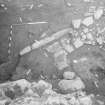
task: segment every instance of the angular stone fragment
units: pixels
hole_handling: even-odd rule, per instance
[[[42,102],[44,101],[36,97],[31,96],[29,97],[30,96],[27,96],[23,97],[21,99],[21,97],[16,100],[13,101],[13,103],[12,101],[10,105],[43,105],[44,102]]]
[[[72,24],[75,29],[78,29],[80,27],[82,20],[80,19],[74,19],[76,20],[72,20]]]
[[[84,28],[83,31],[85,34],[89,32],[89,29],[88,28]]]
[[[65,73],[64,71],[63,77],[66,79],[72,79],[77,75],[75,73],[70,71],[66,71]]]
[[[80,38],[78,38],[73,42],[75,43],[73,43],[76,48],[78,48],[82,46],[84,44],[83,41],[80,40]]]
[[[91,15],[90,17],[86,17],[82,22],[82,24],[88,27],[89,26],[93,24],[94,22],[93,17]]]
[[[103,14],[104,10],[103,12],[103,8],[98,8],[94,14],[94,18],[97,20],[100,19]]]
[[[62,90],[67,91],[74,91],[82,89],[86,88],[85,87],[85,86],[81,79],[79,77],[73,80],[61,80],[58,84],[58,85]]]

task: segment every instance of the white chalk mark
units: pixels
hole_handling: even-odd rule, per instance
[[[9,41],[12,41],[12,37],[9,37]]]
[[[13,33],[12,29],[10,32],[11,36]]]
[[[23,21],[21,17],[19,17],[19,20],[22,24]]]
[[[10,56],[11,51],[9,48],[8,53]]]
[[[28,23],[16,24],[12,24],[15,25],[31,25],[44,24],[49,22],[30,22]]]

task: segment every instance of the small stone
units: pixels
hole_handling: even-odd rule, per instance
[[[74,19],[76,20],[72,20],[72,24],[75,29],[78,29],[80,27],[82,20],[80,19]]]
[[[75,43],[73,43],[76,48],[78,48],[82,46],[84,44],[83,41],[82,42],[80,38],[78,38],[73,42]]]
[[[74,51],[74,47],[72,45],[68,45],[65,47],[66,51],[68,51],[70,53]]]
[[[88,40],[92,41],[93,39],[94,41],[93,35],[91,33],[87,33],[86,35]]]
[[[64,71],[63,77],[66,79],[72,79],[77,75],[73,72],[67,71],[65,73]]]
[[[51,95],[56,95],[57,93],[51,89],[46,89],[43,94],[43,96],[45,96],[48,95],[46,96]]]
[[[41,80],[38,82],[38,86],[41,87],[45,87],[47,89],[52,89],[52,85],[49,83],[43,80]]]
[[[85,88],[85,86],[81,79],[79,77],[74,80],[61,80],[58,84],[58,85],[60,88],[61,89],[65,91],[73,91],[80,90]]]
[[[103,12],[103,8],[98,8],[96,12],[94,14],[94,18],[97,20],[99,20],[103,14],[104,10]]]
[[[93,17],[91,15],[90,17],[86,17],[82,22],[82,24],[88,27],[89,26],[93,24],[94,22]]]

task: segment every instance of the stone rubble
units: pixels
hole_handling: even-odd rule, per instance
[[[90,94],[91,95],[86,95],[82,90],[80,90],[84,88],[84,84],[83,83],[80,79],[79,76],[77,79],[71,80],[63,80],[59,83],[62,84],[64,82],[65,82],[63,86],[63,89],[67,89],[76,90],[78,91],[75,91],[69,94],[70,93],[66,94],[63,94],[65,95],[57,93],[56,92],[52,90],[52,85],[50,83],[43,81],[45,80],[40,80],[37,82],[33,82],[31,83],[26,80],[22,79],[17,81],[11,82],[6,84],[6,83],[2,85],[2,88],[0,88],[1,89],[3,89],[2,92],[3,94],[5,91],[4,86],[6,89],[6,85],[9,87],[7,88],[11,88],[15,85],[18,84],[21,88],[22,89],[25,87],[27,87],[24,94],[22,96],[18,96],[17,98],[11,100],[10,98],[5,96],[5,94],[1,95],[0,96],[0,105],[6,105],[6,103],[11,103],[8,105],[53,105],[57,104],[70,105],[93,105],[92,97],[93,99],[94,97],[94,95]],[[40,90],[41,91],[43,90],[43,93],[40,95],[38,94]],[[24,83],[24,87],[23,87],[22,83]],[[10,85],[10,86],[8,85],[9,83]],[[38,88],[39,90],[37,90]]]

